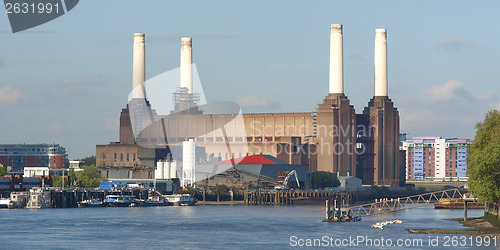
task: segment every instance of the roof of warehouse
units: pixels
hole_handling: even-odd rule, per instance
[[[236,165],[257,164],[288,164],[272,156],[268,155],[251,155],[253,156],[249,156],[233,159],[221,161],[211,163],[214,164],[232,164]]]

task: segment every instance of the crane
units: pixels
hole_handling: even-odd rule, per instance
[[[300,188],[300,185],[298,179],[297,174],[295,170],[291,170],[293,171],[290,171],[284,180],[282,184],[283,185],[279,185],[275,186],[275,189],[278,190],[287,189],[288,182],[292,175],[295,175],[295,179],[299,188]]]

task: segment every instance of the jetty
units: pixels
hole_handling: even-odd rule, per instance
[[[293,205],[296,201],[313,200],[318,200],[341,199],[347,202],[352,202],[353,193],[349,191],[314,190],[309,191],[303,190],[276,190],[269,189],[265,190],[252,190],[244,192],[244,204],[249,205]]]

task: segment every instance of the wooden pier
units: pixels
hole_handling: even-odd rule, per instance
[[[348,202],[352,202],[352,193],[347,191],[315,191],[293,190],[294,191],[286,190],[254,190],[252,191],[246,191],[244,194],[244,204],[249,205],[293,205],[295,201],[304,200],[316,200],[341,199],[345,200]]]

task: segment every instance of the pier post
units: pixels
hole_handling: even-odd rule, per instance
[[[467,200],[466,202],[464,198],[464,222],[467,221]]]
[[[330,204],[328,199],[326,199],[326,220],[329,220],[329,214],[330,208]]]

